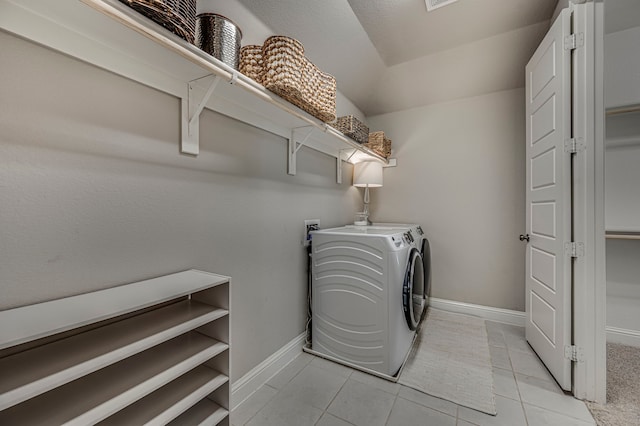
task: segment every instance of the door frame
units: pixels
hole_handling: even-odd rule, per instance
[[[578,349],[578,362],[573,363],[573,393],[576,398],[606,403],[606,292],[604,202],[604,151],[605,130],[603,51],[604,43],[604,0],[577,0],[569,5],[573,12],[574,33],[584,33],[584,47],[576,49],[573,60],[574,70],[573,94],[574,108],[573,124],[575,137],[584,140],[584,149],[579,149],[574,159],[573,178],[574,204],[573,223],[574,241],[584,242],[584,255],[577,258],[574,264],[573,309],[573,343]]]

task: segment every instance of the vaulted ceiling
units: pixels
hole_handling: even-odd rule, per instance
[[[523,86],[525,64],[548,29],[557,0],[462,0],[429,12],[423,0],[206,0],[237,23],[243,30],[243,44],[261,42],[268,33],[288,35],[304,43],[306,56],[322,69],[336,76],[339,90],[367,115],[372,115]],[[245,15],[251,15],[260,21],[259,25],[249,22]],[[227,11],[233,2],[237,9]]]

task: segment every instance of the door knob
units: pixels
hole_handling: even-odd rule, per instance
[[[525,241],[525,239],[528,243],[530,239],[530,238],[529,234],[524,234],[526,235],[520,234],[519,238],[521,242],[522,241]]]

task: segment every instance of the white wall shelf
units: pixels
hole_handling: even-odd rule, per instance
[[[128,425],[164,425],[176,418],[227,382],[229,378],[206,366],[200,366],[140,400],[114,415],[99,423],[101,425],[111,425],[115,426]],[[217,407],[210,407],[209,413],[228,414],[227,410]]]
[[[0,312],[0,335],[4,350],[0,354],[0,424],[54,424],[85,425],[103,421],[107,424],[165,424],[182,415],[195,411],[205,418],[215,418],[217,423],[229,425],[229,278],[200,271],[191,270],[109,289]],[[19,332],[9,331],[28,315],[34,316],[33,320]]]
[[[296,174],[295,158],[299,146],[307,146],[336,158],[338,166],[347,159],[356,162],[364,158],[378,160],[389,166],[389,161],[267,90],[257,83],[178,37],[116,0],[31,0],[27,2],[15,0],[0,0],[0,28],[17,35],[177,97],[182,100],[182,129],[181,152],[195,155],[199,154],[199,114],[205,107],[290,140],[294,147],[289,153],[288,174]],[[314,129],[310,137],[298,136],[298,129]],[[341,176],[338,170],[336,179],[340,182]]]
[[[204,399],[170,423],[168,425],[179,426],[187,425],[210,426],[214,426],[219,424],[228,414],[226,410],[218,406],[214,403],[206,399]]]
[[[607,117],[608,116],[621,114],[634,113],[640,113],[640,104],[636,104],[638,105],[632,105],[624,107],[607,108],[606,112]]]
[[[640,240],[640,231],[608,231],[610,230],[606,231],[605,235],[607,239],[615,239],[636,240]]]
[[[0,349],[16,345],[131,312],[184,296],[227,282],[230,278],[200,271],[191,270],[98,291],[0,312]]]

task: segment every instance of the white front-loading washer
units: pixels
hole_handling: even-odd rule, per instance
[[[375,226],[351,226],[315,231],[312,236],[312,350],[320,355],[385,376],[394,377],[400,369],[411,347],[424,307],[424,273],[422,257],[411,227],[382,224]]]

